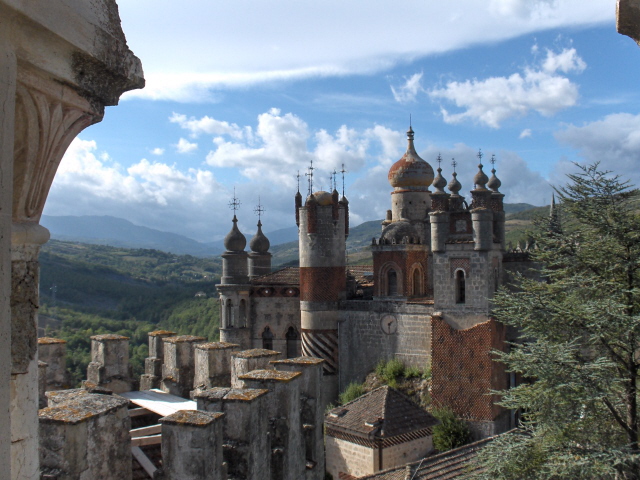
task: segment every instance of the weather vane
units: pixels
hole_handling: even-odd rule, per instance
[[[260,197],[259,195],[258,203],[257,207],[254,209],[254,213],[256,213],[257,214],[259,218],[259,223],[261,220],[261,214],[265,212],[265,210],[261,204]]]
[[[314,169],[313,164],[313,160],[310,161],[310,165],[308,168],[308,173],[304,173],[308,178],[308,195],[311,195],[313,192],[313,171]]]
[[[342,175],[342,195],[344,198],[345,194],[345,182],[344,175],[346,172],[344,162],[342,165],[342,168],[340,172]]]
[[[236,213],[236,212],[239,207],[241,203],[239,201],[236,196],[235,187],[234,188],[234,193],[233,198],[231,202],[229,202],[229,208],[233,209],[234,213],[234,217]]]

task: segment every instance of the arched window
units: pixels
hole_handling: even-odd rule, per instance
[[[456,303],[461,304],[465,303],[465,298],[466,294],[465,289],[465,274],[463,270],[457,270],[455,275],[456,293]]]
[[[241,327],[246,327],[247,323],[246,301],[244,299],[240,301],[239,312],[239,322],[238,326]]]
[[[294,327],[290,326],[286,333],[286,354],[287,358],[294,358],[298,356],[298,340],[299,336],[298,333]]]
[[[266,326],[263,331],[262,336],[262,341],[263,347],[264,349],[273,350],[273,340],[274,336],[272,332],[271,331],[269,326]]]
[[[387,296],[394,296],[398,295],[397,274],[395,270],[391,269],[387,272]]]
[[[231,328],[234,326],[233,311],[233,305],[231,300],[227,300],[226,305],[226,324],[227,328]]]
[[[420,296],[422,295],[421,274],[420,269],[416,268],[413,273],[413,282],[412,295],[415,296]]]

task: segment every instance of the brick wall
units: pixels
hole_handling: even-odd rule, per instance
[[[434,316],[431,323],[432,333],[431,351],[432,363],[432,399],[434,406],[445,406],[451,408],[457,415],[470,420],[485,420],[490,421],[496,419],[503,410],[494,404],[498,396],[486,394],[491,390],[498,390],[507,388],[507,377],[503,364],[493,361],[492,349],[504,349],[505,329],[503,325],[492,319],[465,330],[457,330],[452,327],[440,316]]]
[[[430,287],[428,267],[428,253],[426,247],[416,249],[415,247],[410,249],[403,245],[396,245],[398,246],[383,247],[379,250],[375,251],[373,256],[375,285],[374,295],[379,296],[386,296],[386,281],[382,278],[385,273],[381,271],[387,264],[392,263],[398,266],[400,270],[396,272],[398,276],[398,296],[412,296],[412,287],[413,283],[412,274],[414,265],[419,264],[422,269],[422,285],[423,295],[428,296],[432,296],[432,292]]]
[[[346,290],[346,275],[344,266],[336,266],[332,267],[300,267],[300,301],[336,302],[341,298]]]

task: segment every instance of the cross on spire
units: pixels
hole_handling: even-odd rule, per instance
[[[482,159],[484,155],[481,150],[480,148],[478,151],[477,157],[479,158],[479,162],[481,166],[482,164]]]
[[[260,200],[260,196],[259,195],[258,203],[257,207],[254,209],[254,213],[256,213],[257,214],[259,218],[259,223],[261,219],[261,214],[265,212],[265,210],[261,204]]]
[[[235,186],[234,188],[234,192],[232,202],[231,200],[228,204],[231,209],[233,209],[234,213],[234,217],[235,215],[237,210],[241,204],[239,200],[237,199],[236,195]]]
[[[454,170],[454,174],[456,171],[456,167],[458,163],[456,162],[454,158],[452,158],[452,162],[451,164]]]
[[[346,172],[344,162],[342,165],[342,168],[340,172],[342,175],[342,197],[346,196],[345,195],[345,186],[344,175]]]
[[[496,161],[495,154],[492,154],[492,156],[490,162],[491,163],[493,168],[492,169],[492,173],[495,173],[495,165]]]
[[[311,159],[310,164],[308,168],[308,172],[304,175],[308,177],[308,195],[311,195],[313,192],[313,172],[314,168],[313,166],[313,162]]]
[[[440,154],[440,152],[437,157],[438,167],[439,169],[441,166],[442,158]]]

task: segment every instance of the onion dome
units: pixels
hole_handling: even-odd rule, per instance
[[[496,177],[495,173],[496,171],[494,167],[491,171],[492,175],[487,184],[487,188],[488,187],[495,193],[499,193],[499,189],[501,185],[501,181]]]
[[[240,232],[237,226],[237,219],[234,214],[233,221],[233,226],[230,232],[226,236],[224,240],[224,245],[226,250],[230,252],[243,252],[246,245],[246,239],[244,235]]]
[[[438,172],[435,178],[434,179],[432,184],[435,189],[435,193],[441,194],[446,193],[443,189],[447,186],[447,182],[441,174],[442,170],[441,167],[438,167],[437,172]],[[439,162],[440,160],[440,155],[438,158]]]
[[[489,180],[487,176],[483,171],[483,166],[481,163],[477,165],[479,170],[475,175],[473,180],[477,190],[486,190],[485,186]]]
[[[407,133],[408,143],[407,150],[403,157],[391,166],[388,175],[388,182],[395,188],[419,188],[426,189],[432,184],[434,177],[434,172],[432,167],[417,154],[413,143],[414,133],[411,126]]]
[[[413,225],[406,221],[397,221],[399,222],[394,222],[386,226],[382,231],[380,239],[392,244],[395,239],[395,243],[400,244],[405,236],[406,237],[417,239],[419,237]]]
[[[324,191],[317,191],[308,197],[307,202],[309,202],[313,196],[313,200],[319,205],[324,206],[331,205],[333,202],[333,198],[331,193]]]
[[[458,195],[462,187],[460,183],[457,179],[457,174],[454,170],[452,177],[453,177],[448,185],[448,188],[453,195]]]
[[[250,248],[252,252],[259,253],[267,253],[269,249],[270,245],[270,241],[268,239],[263,233],[261,229],[262,224],[260,220],[257,225],[258,229],[254,237],[250,241]]]

